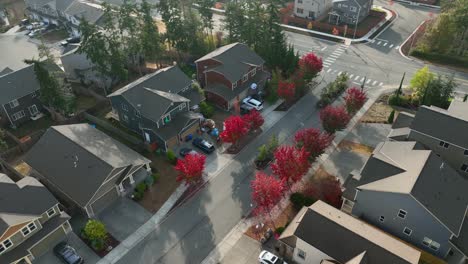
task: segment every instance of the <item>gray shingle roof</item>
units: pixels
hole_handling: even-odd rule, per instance
[[[2,76],[9,73],[13,72],[13,70],[11,68],[7,67],[6,67],[1,71],[0,72],[0,76]]]
[[[228,45],[221,47],[196,60],[198,62],[209,59],[213,59],[220,62],[221,64],[210,69],[207,71],[216,71],[222,73],[226,78],[232,82],[239,80],[247,73],[250,65],[261,66],[265,61],[253,51],[246,45],[241,43],[233,43]]]
[[[465,217],[465,223],[464,221],[463,226],[460,233],[457,237],[452,238],[450,242],[453,244],[462,251],[465,255],[466,256],[468,256],[468,222],[467,218],[468,216]]]
[[[241,93],[250,87],[252,83],[257,83],[257,89],[263,89],[265,82],[269,75],[269,74],[263,71],[258,71],[253,79],[233,89],[230,88],[221,83],[214,83],[208,84],[205,88],[205,90],[216,94],[221,96],[228,101],[229,101],[237,97]]]
[[[97,4],[88,2],[86,1],[79,0],[75,0],[65,11],[65,13],[71,16],[74,16],[78,18],[82,18],[88,22],[89,23],[93,24],[97,22],[103,15],[104,14],[103,10],[101,6]]]
[[[468,188],[468,182],[460,175],[439,157],[429,150],[421,150],[417,148],[416,142],[384,142],[379,145],[362,169],[358,189],[365,190],[410,194],[438,219],[443,224],[455,234],[459,234],[468,204],[468,195],[465,193]]]
[[[150,161],[121,143],[115,140],[88,124],[76,124],[74,125],[54,126],[48,129],[46,132],[27,154],[25,160],[32,168],[36,170],[56,186],[68,195],[80,205],[85,206],[104,181],[111,171],[115,168],[120,168],[132,165],[142,165],[150,162]]]
[[[13,181],[5,174],[0,174],[0,236],[11,226],[40,217],[40,215],[58,203],[58,202],[50,192],[37,180],[31,177],[25,177],[16,183]]]
[[[27,95],[31,93],[40,89],[39,83],[37,79],[32,65],[31,65],[16,71],[7,74],[0,77],[0,105],[5,104],[13,100]]]
[[[463,115],[462,112],[468,113],[468,102],[464,103],[459,103],[457,102],[455,106],[446,110],[433,106],[429,107],[425,106],[420,107],[410,127],[411,129],[437,138],[468,149],[468,125],[468,114]]]
[[[178,94],[185,88],[191,84],[191,80],[176,66],[165,68],[153,73],[145,76],[133,82],[109,95],[109,97],[122,95],[125,99],[137,109],[139,110],[142,115],[156,122],[164,115],[172,103],[189,101],[188,99]]]
[[[295,241],[292,237],[297,237],[308,244],[340,262],[345,263],[355,258],[365,252],[365,258],[368,264],[418,264],[421,253],[417,250],[396,239],[382,231],[329,205],[321,201],[318,201],[306,209],[300,212],[282,234],[280,240],[288,244]],[[292,247],[296,247],[293,243]]]

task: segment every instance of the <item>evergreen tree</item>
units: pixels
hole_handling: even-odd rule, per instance
[[[144,0],[140,6],[139,12],[141,16],[141,26],[140,39],[141,43],[142,51],[147,61],[148,60],[157,61],[160,56],[161,56],[163,49],[160,36],[159,31],[151,15],[152,6],[145,0]]]

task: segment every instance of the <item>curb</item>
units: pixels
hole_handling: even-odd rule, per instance
[[[427,4],[421,3],[405,0],[395,0],[393,1],[399,2],[404,4],[408,4],[412,6],[421,6],[431,8],[437,9],[441,9],[441,7],[439,6]]]
[[[402,44],[400,45],[399,50],[400,55],[407,59],[407,60],[414,61],[416,61],[408,56],[407,56],[403,53],[402,49],[410,39],[419,29],[425,22],[426,24],[426,20],[425,20],[418,25],[418,26]]]

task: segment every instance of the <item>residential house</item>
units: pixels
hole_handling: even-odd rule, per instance
[[[113,139],[89,124],[75,124],[73,125],[53,126],[47,130],[41,138],[26,155],[25,161],[32,169],[31,175],[39,179],[71,210],[77,208],[85,212],[88,217],[93,217],[120,197],[124,195],[129,191],[133,191],[136,179],[143,180],[147,176],[150,169],[149,165],[150,161],[121,143]]]
[[[192,87],[192,80],[185,75],[177,66],[171,66],[157,71],[141,78],[116,91],[108,96],[111,101],[114,117],[119,120],[121,124],[141,135],[146,142],[165,151],[173,147],[178,143],[183,141],[187,135],[194,134],[199,127],[199,120],[202,115],[192,112],[191,108],[197,108],[199,103],[205,98],[196,89]]]
[[[37,180],[31,177],[25,177],[20,180],[15,182],[4,174],[0,174],[0,263],[6,264],[15,263],[32,263],[33,260],[46,252],[65,239],[68,233],[72,231],[69,222],[70,217],[59,209],[59,203],[51,193]]]
[[[78,53],[79,44],[68,44],[60,58],[66,75],[67,79],[72,82],[78,82],[82,83],[86,85],[94,85],[101,88],[108,88],[112,85],[112,81],[110,78],[103,76],[95,70],[94,64],[87,58],[86,54],[82,53]]]
[[[228,110],[242,99],[249,94],[258,93],[263,87],[269,75],[264,69],[264,60],[249,48],[246,44],[234,43],[219,48],[212,52],[195,61],[197,70],[197,77],[199,81],[204,88],[207,99],[222,108]]]
[[[64,11],[76,0],[25,0],[26,8],[28,12],[30,17],[36,20],[42,21],[48,24],[52,24],[59,25],[63,23],[62,19],[64,16]]]
[[[453,100],[447,110],[432,106],[421,106],[415,115],[404,113],[400,113],[392,126],[392,130],[388,137],[393,140],[407,140],[416,141],[422,144],[426,148],[432,150],[451,166],[468,179],[468,102],[457,101]]]
[[[39,99],[40,87],[39,83],[37,79],[32,65],[15,71],[8,69],[3,70],[4,75],[0,75],[0,123],[9,125],[14,128],[30,120],[35,120],[41,116],[41,111],[43,111],[43,106]]]
[[[286,255],[293,259],[294,263],[302,264],[311,263],[358,264],[418,264],[420,258],[421,252],[384,232],[379,229],[341,211],[319,200],[308,207],[303,207],[283,232],[278,240],[285,246]]]
[[[329,23],[336,24],[341,24],[343,23],[351,25],[357,25],[369,15],[371,9],[373,4],[373,0],[333,0],[333,7],[332,12],[329,13]]]
[[[458,264],[465,263],[468,255],[468,231],[466,217],[468,202],[468,181],[449,165],[432,151],[424,149],[418,142],[397,142],[387,141],[378,145],[369,159],[360,171],[353,171],[350,176],[345,182],[342,210],[349,213],[403,240],[446,261],[450,264]]]
[[[294,9],[294,14],[295,16],[313,20],[320,20],[328,15],[333,6],[332,1],[328,0],[295,0]]]
[[[64,12],[65,16],[66,25],[74,36],[80,36],[79,27],[80,23],[82,19],[86,21],[91,24],[99,25],[103,22],[103,18],[104,12],[102,6],[98,4],[86,1],[79,0],[75,0]]]

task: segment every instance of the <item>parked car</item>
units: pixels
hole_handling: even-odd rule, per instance
[[[259,93],[251,95],[250,97],[262,103],[264,102],[264,94],[261,90]]]
[[[287,264],[286,262],[269,251],[264,250],[260,253],[259,258],[259,262],[262,264]]]
[[[32,38],[36,36],[41,33],[41,30],[39,29],[34,29],[30,31],[27,35]]]
[[[179,153],[181,157],[185,157],[189,154],[197,154],[198,152],[190,148],[182,148]]]
[[[72,43],[77,44],[75,43],[80,43],[81,40],[80,37],[69,37],[71,38],[67,38],[66,40],[69,44]]]
[[[192,144],[200,149],[207,154],[208,154],[212,153],[215,149],[214,145],[209,142],[208,141],[201,138],[195,138],[192,142]]]
[[[56,256],[61,259],[64,263],[69,264],[80,264],[84,263],[84,259],[80,256],[77,254],[76,250],[65,242],[61,242],[55,246],[53,250]]]
[[[30,23],[29,19],[22,19],[20,23],[20,25],[25,26],[29,24]]]
[[[240,114],[243,115],[250,113],[251,110],[254,109],[252,106],[246,104],[242,104],[240,107]]]
[[[245,104],[248,105],[254,108],[259,111],[263,109],[263,103],[249,96],[242,101],[244,105]]]
[[[41,22],[33,22],[30,24],[26,26],[28,27],[25,27],[29,30],[31,30],[39,28],[45,25],[45,23]]]

